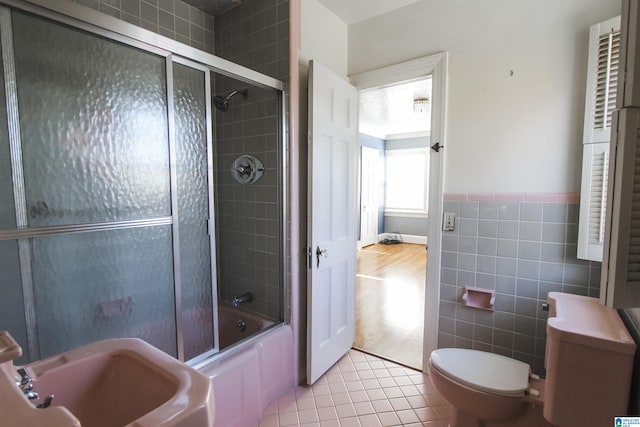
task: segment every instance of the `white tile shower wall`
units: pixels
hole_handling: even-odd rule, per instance
[[[456,227],[454,232],[444,232],[442,244],[442,271],[438,346],[444,347],[470,348],[502,354],[529,363],[536,373],[543,374],[545,349],[547,312],[541,308],[551,290],[598,297],[601,263],[584,261],[576,258],[578,204],[557,202],[550,203],[515,201],[467,201],[445,200],[444,211],[456,214]],[[465,307],[460,301],[466,285],[495,290],[496,296],[494,313]]]
[[[214,24],[213,17],[195,8],[180,0],[70,0],[76,3],[84,5],[104,13],[191,46],[210,53],[214,53]]]

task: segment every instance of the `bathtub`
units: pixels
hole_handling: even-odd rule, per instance
[[[222,350],[244,339],[254,335],[267,328],[274,325],[277,322],[239,307],[235,307],[226,301],[221,301],[218,306],[219,336],[219,349]]]
[[[194,367],[212,379],[215,403],[214,426],[235,427],[255,427],[259,423],[265,409],[294,387],[293,342],[293,332],[291,326],[284,323],[276,324],[270,327],[263,323],[264,332],[252,336],[237,345],[231,345],[225,350]],[[222,337],[222,318],[231,319],[232,335],[241,335],[233,330],[235,321],[239,315],[247,324],[250,315],[252,319],[260,319],[245,310],[234,309],[230,304],[219,311],[227,311],[228,316],[221,316],[220,333]]]

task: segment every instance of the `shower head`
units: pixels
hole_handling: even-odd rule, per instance
[[[225,96],[214,96],[213,101],[216,108],[222,112],[226,112],[229,108],[229,101],[234,95],[239,94],[243,95],[243,99],[248,99],[248,89],[243,89],[241,90],[234,90]]]

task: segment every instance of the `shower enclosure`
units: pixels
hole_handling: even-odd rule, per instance
[[[236,297],[247,294],[230,327],[240,328],[244,317],[263,319],[254,333],[284,320],[284,239],[283,107],[282,84],[276,80],[104,16],[70,5],[64,15],[20,1],[1,1],[0,6],[1,69],[0,100],[0,329],[8,329],[25,350],[21,363],[42,358],[97,340],[118,337],[139,337],[182,361],[202,361],[235,342],[220,344],[219,304],[229,304]],[[234,162],[239,156],[252,156],[261,166],[260,177],[245,183],[233,178],[239,174],[257,174],[257,167],[241,169]]]

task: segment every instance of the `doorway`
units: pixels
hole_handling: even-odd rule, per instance
[[[430,121],[431,76],[426,77],[361,91],[359,95],[359,121],[361,152],[361,177],[360,242],[357,257],[356,300],[356,338],[354,346],[359,349],[420,370],[422,361],[425,277],[426,273],[426,251],[428,200],[428,165],[430,134]]]
[[[424,195],[428,201],[429,212],[426,219],[414,218],[415,222],[426,224],[427,231],[426,235],[429,236],[429,255],[426,259],[426,280],[423,286],[424,294],[422,364],[422,371],[426,370],[427,355],[437,348],[440,270],[441,230],[443,183],[444,150],[433,151],[429,151],[428,162],[428,195]],[[431,108],[430,121],[431,126],[428,146],[444,147],[445,141],[447,70],[448,53],[439,53],[425,57],[354,75],[349,78],[359,91],[396,85],[401,82],[413,81],[430,77],[432,82],[432,91],[430,101]]]

